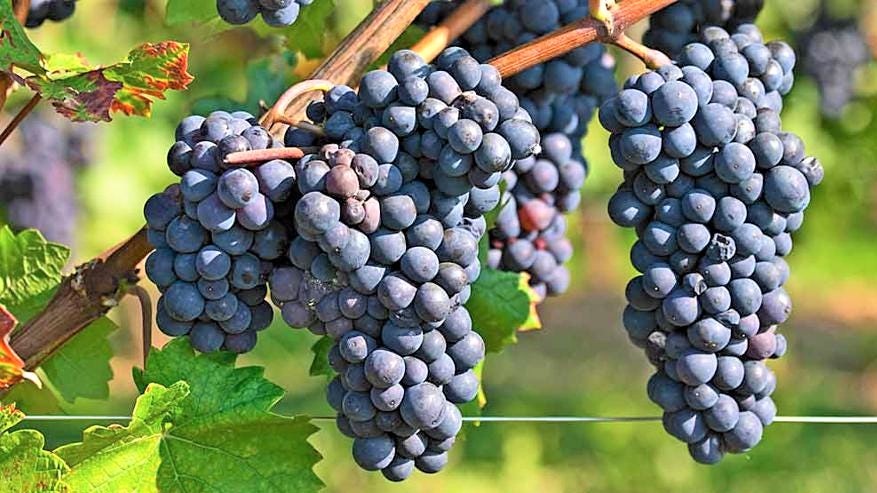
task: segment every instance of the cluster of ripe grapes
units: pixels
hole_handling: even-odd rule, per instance
[[[506,187],[496,225],[489,232],[488,267],[529,274],[531,285],[541,298],[562,294],[568,287],[570,275],[564,264],[572,256],[573,248],[566,236],[566,221],[563,215],[576,209],[580,201],[580,190],[587,175],[587,165],[581,144],[596,108],[607,98],[618,92],[614,77],[614,61],[601,44],[592,44],[574,50],[563,57],[538,65],[508,79],[507,86],[518,98],[543,136],[542,153],[521,161],[504,175]],[[480,60],[485,61],[550,32],[589,16],[588,2],[584,0],[565,1],[545,0],[513,0],[494,7],[455,42]],[[459,2],[435,2],[429,6],[419,20],[421,25],[432,26],[448,15]]]
[[[91,144],[94,138],[92,126],[83,124],[69,125],[61,122],[59,116],[38,112],[32,114],[22,122],[18,139],[11,139],[4,144],[4,151],[0,156],[0,206],[4,211],[4,218],[13,228],[20,229],[34,228],[38,230],[50,241],[72,246],[75,240],[79,208],[75,179],[77,171],[90,164],[93,157]],[[45,197],[53,198],[46,202]]]
[[[221,18],[226,22],[233,25],[242,25],[250,22],[260,15],[266,24],[273,27],[281,27],[290,26],[295,23],[299,16],[301,9],[311,4],[314,0],[216,0],[217,10]]]
[[[35,28],[40,26],[47,20],[58,22],[65,20],[73,15],[76,5],[76,0],[31,0],[25,26],[29,28]]]
[[[663,52],[675,60],[684,46],[697,40],[698,36],[702,29],[708,26],[720,26],[733,31],[740,25],[754,22],[764,6],[764,0],[681,0],[663,9],[650,17],[649,30],[643,35],[643,42],[647,45]]]
[[[776,377],[763,360],[783,356],[788,344],[777,328],[791,313],[791,301],[783,286],[790,274],[785,258],[792,250],[792,234],[801,227],[811,188],[822,180],[823,170],[816,158],[806,157],[802,139],[781,129],[782,97],[792,88],[795,53],[785,42],[764,43],[755,25],[742,25],[732,34],[717,26],[703,29],[699,42],[685,45],[676,62],[629,79],[618,96],[606,102],[600,110],[600,122],[611,132],[610,147],[615,162],[624,172],[624,181],[609,203],[609,216],[619,225],[636,229],[638,239],[631,251],[632,264],[641,274],[628,283],[623,321],[631,340],[645,351],[657,371],[648,384],[649,397],[663,409],[665,430],[688,445],[693,459],[708,464],[719,462],[725,453],[741,453],[754,447],[777,412],[770,396],[776,387]]]
[[[815,23],[801,35],[797,42],[798,50],[802,55],[802,65],[805,72],[815,80],[819,89],[822,114],[830,118],[838,118],[848,104],[856,95],[856,82],[859,69],[869,62],[872,57],[866,37],[858,27],[856,19],[834,19],[826,12],[828,8],[824,5]]]
[[[207,117],[189,116],[176,129],[177,141],[168,152],[168,166],[181,180],[146,201],[144,212],[148,227],[148,238],[155,250],[146,260],[146,274],[161,290],[156,319],[160,330],[171,337],[189,335],[193,347],[200,351],[207,352],[223,349],[239,353],[250,351],[255,345],[257,332],[268,327],[273,319],[273,309],[265,300],[267,292],[267,277],[277,259],[286,255],[289,235],[283,219],[290,212],[284,203],[292,196],[295,177],[292,165],[285,161],[274,160],[250,169],[226,166],[224,159],[229,153],[280,146],[248,113],[214,112]]]
[[[294,163],[271,161],[249,170],[225,165],[228,153],[280,146],[246,114],[216,112],[207,118],[189,117],[181,123],[167,162],[182,181],[147,201],[145,210],[155,251],[147,261],[147,274],[163,291],[157,319],[162,331],[173,336],[189,335],[195,349],[245,351],[255,345],[255,332],[270,324],[270,307],[264,302],[267,292],[288,325],[333,338],[329,364],[338,374],[328,388],[328,401],[338,411],[338,429],[354,439],[353,456],[363,469],[381,471],[389,480],[402,481],[416,469],[430,474],[442,470],[463,420],[457,405],[474,399],[480,385],[473,370],[484,356],[485,346],[464,306],[481,271],[477,245],[487,229],[484,215],[499,205],[502,174],[540,150],[540,134],[492,65],[482,65],[458,47],[446,50],[432,67],[410,50],[392,55],[388,70],[371,71],[361,79],[358,91],[338,85],[308,108],[308,115],[322,129],[290,128],[284,139],[288,146],[320,149]]]

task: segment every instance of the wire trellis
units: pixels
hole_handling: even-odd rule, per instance
[[[470,416],[462,418],[464,422],[499,423],[620,423],[659,422],[663,419],[658,416]],[[777,416],[773,421],[777,423],[837,424],[857,425],[862,424],[877,424],[877,416]],[[24,421],[44,422],[61,421],[80,421],[103,422],[130,421],[132,416],[76,415],[30,415],[25,417]],[[310,416],[311,421],[335,421],[335,416]]]

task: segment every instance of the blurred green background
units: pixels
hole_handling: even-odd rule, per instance
[[[312,442],[326,458],[316,469],[330,491],[515,492],[644,492],[877,492],[877,426],[775,424],[767,430],[762,444],[749,454],[727,457],[719,466],[700,466],[690,460],[684,446],[667,435],[657,423],[609,424],[488,424],[467,427],[446,471],[436,476],[417,475],[402,485],[389,484],[379,475],[362,472],[350,459],[350,442],[336,431],[333,423],[324,422]],[[858,97],[838,120],[827,121],[819,114],[817,86],[802,75],[786,104],[783,127],[800,134],[826,167],[826,180],[816,192],[790,261],[794,272],[788,286],[795,303],[795,313],[783,330],[791,345],[788,356],[772,364],[780,380],[775,399],[782,415],[877,415],[877,116],[877,67],[873,63],[857,74]],[[640,351],[629,344],[620,323],[624,286],[632,273],[626,255],[634,236],[611,225],[605,213],[606,202],[621,176],[609,160],[604,131],[594,124],[585,144],[591,172],[581,210],[570,219],[577,251],[573,264],[574,280],[570,293],[541,306],[545,330],[528,333],[502,354],[489,356],[484,370],[489,415],[657,415],[657,408],[646,399],[645,384],[651,369]],[[151,119],[121,117],[98,128],[94,164],[79,175],[78,184],[83,210],[76,228],[75,261],[85,260],[130,235],[142,224],[142,204],[147,197],[175,179],[163,163],[176,123],[204,98],[219,96],[245,101],[247,62],[276,53],[283,45],[264,31],[238,29],[212,37],[191,26],[165,27],[162,2],[82,0],[73,19],[29,32],[43,52],[82,52],[94,63],[113,63],[139,42],[169,39],[192,42],[189,71],[197,77],[190,90],[157,103]],[[279,410],[285,413],[331,414],[322,397],[325,380],[307,376],[313,336],[277,325],[261,336],[259,347],[242,362],[267,366],[267,376],[289,391]],[[113,315],[124,329],[113,335],[115,376],[110,402],[81,400],[72,405],[55,402],[46,391],[41,394],[41,409],[24,409],[30,413],[119,414],[129,413],[135,394],[129,368],[139,364],[139,312],[135,302],[127,301]],[[816,0],[772,0],[758,21],[768,39],[789,38],[813,20]],[[328,26],[330,45],[352,28],[372,6],[368,0],[341,0]],[[41,424],[51,446],[76,439],[85,424]],[[618,53],[619,78],[643,69],[637,61]],[[848,12],[869,10],[868,2],[831,1],[832,7]],[[313,63],[301,59],[296,73],[305,75]],[[12,98],[13,108],[28,96],[21,91]],[[875,27],[863,16],[863,28],[877,32]]]

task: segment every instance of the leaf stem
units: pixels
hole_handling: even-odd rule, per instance
[[[42,97],[38,92],[19,111],[0,134],[0,147],[4,143],[13,132],[22,122],[27,116],[37,105],[41,101]]]
[[[634,40],[625,34],[622,34],[616,37],[613,44],[626,51],[641,60],[649,69],[656,69],[664,65],[671,64],[671,59],[661,51],[649,48]]]

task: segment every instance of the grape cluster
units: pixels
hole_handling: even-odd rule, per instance
[[[281,27],[290,26],[295,23],[299,16],[301,9],[311,4],[314,0],[216,0],[217,10],[221,18],[226,22],[233,25],[242,25],[250,22],[260,15],[266,24],[273,27]]]
[[[248,113],[215,112],[206,117],[188,116],[176,128],[177,141],[168,152],[168,164],[172,172],[180,176],[180,182],[151,197],[144,206],[148,238],[155,250],[146,260],[146,273],[163,294],[158,303],[156,322],[162,332],[175,337],[188,335],[194,348],[205,353],[222,349],[240,353],[250,351],[256,343],[256,333],[268,327],[273,319],[273,309],[266,301],[267,279],[275,261],[286,255],[289,235],[284,222],[290,211],[285,205],[295,191],[295,173],[292,164],[281,160],[269,161],[252,169],[225,166],[225,158],[229,153],[280,146]]]
[[[563,293],[569,284],[569,273],[564,264],[572,256],[572,245],[566,237],[566,221],[563,215],[575,209],[580,201],[580,190],[588,172],[581,144],[596,108],[607,98],[618,92],[614,77],[614,61],[602,45],[595,43],[577,49],[562,57],[534,67],[508,79],[507,86],[517,96],[544,137],[542,154],[518,162],[515,168],[505,174],[506,188],[496,226],[489,231],[490,247],[487,264],[492,268],[530,273],[531,285],[542,298]],[[560,1],[552,0],[514,0],[494,7],[456,42],[479,60],[487,60],[589,15],[587,0]],[[431,26],[448,14],[457,4],[453,2],[433,2],[418,21]]]
[[[839,117],[847,105],[855,96],[857,73],[871,58],[870,50],[864,35],[859,29],[855,20],[833,20],[824,11],[817,20],[801,37],[798,42],[798,49],[803,55],[802,65],[806,73],[814,79],[818,86],[821,99],[821,110],[824,115],[831,118]]]
[[[366,470],[380,470],[389,480],[402,481],[416,469],[431,474],[443,469],[463,419],[457,405],[475,398],[479,382],[473,370],[484,356],[485,346],[464,306],[480,273],[478,245],[487,228],[484,214],[499,205],[501,173],[539,150],[539,134],[515,96],[503,87],[495,67],[480,64],[459,47],[446,50],[432,67],[411,51],[395,52],[386,70],[367,72],[357,90],[338,85],[307,109],[310,118],[321,125],[323,135],[292,127],[286,135],[287,146],[322,145],[319,152],[305,156],[295,165],[299,198],[293,209],[293,229],[298,235],[289,246],[288,265],[276,266],[269,280],[271,295],[287,324],[333,338],[329,364],[339,374],[328,387],[328,401],[338,413],[338,428],[353,439],[353,457]]]
[[[790,274],[785,258],[792,250],[792,234],[801,227],[811,188],[822,180],[823,170],[816,158],[806,157],[802,139],[781,129],[782,96],[792,88],[795,52],[783,42],[764,43],[756,27],[745,24],[733,35],[718,27],[705,28],[700,42],[684,46],[677,65],[667,65],[628,80],[623,91],[600,107],[600,122],[611,132],[610,147],[614,161],[624,172],[624,181],[609,203],[609,215],[616,224],[636,229],[638,240],[631,249],[631,261],[640,274],[628,283],[623,323],[631,340],[644,350],[657,371],[648,384],[648,396],[663,409],[666,432],[688,444],[692,458],[703,463],[717,463],[725,453],[741,453],[755,446],[777,411],[770,396],[776,387],[776,377],[763,361],[784,355],[788,343],[776,330],[791,314],[791,299],[783,287]]]
[[[643,42],[650,47],[660,50],[675,59],[683,47],[696,40],[700,31],[707,26],[718,26],[733,32],[740,25],[754,22],[764,5],[764,0],[681,0],[651,15],[649,28],[643,37]]]
[[[41,26],[47,19],[56,22],[60,22],[72,16],[75,10],[76,4],[76,0],[31,0],[25,26],[29,28],[35,28]]]
[[[94,139],[94,126],[86,124],[68,125],[58,117],[47,113],[38,112],[30,115],[21,124],[18,139],[12,138],[4,144],[4,151],[0,156],[0,206],[5,210],[4,218],[15,229],[33,228],[39,230],[48,240],[68,245],[74,245],[79,209],[75,179],[78,170],[88,165],[93,157],[91,144]]]

